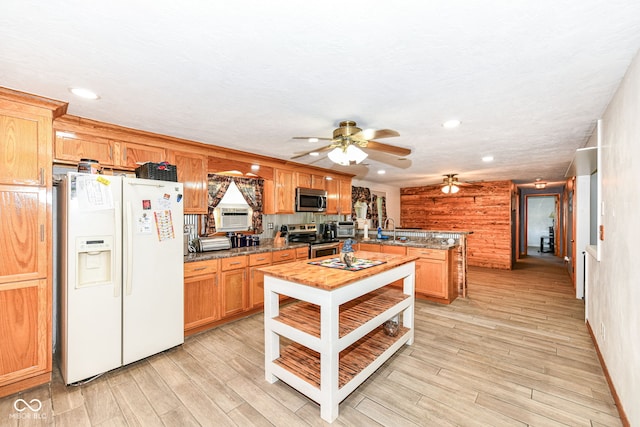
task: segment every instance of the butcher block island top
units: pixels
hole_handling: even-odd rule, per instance
[[[271,276],[301,284],[327,290],[336,289],[367,277],[376,275],[382,272],[418,259],[414,256],[398,255],[382,253],[358,251],[354,253],[357,260],[381,261],[381,264],[353,271],[310,264],[310,263],[334,258],[338,255],[332,255],[320,258],[260,268],[259,270]]]
[[[414,336],[413,321],[415,278],[415,257],[382,253],[355,252],[356,259],[372,261],[374,265],[351,271],[333,263],[328,266],[315,264],[337,257],[332,256],[261,268],[264,274],[265,378],[270,383],[282,380],[319,404],[321,418],[332,423],[338,416],[339,403],[351,393],[403,345],[412,345]],[[280,306],[280,296],[287,296],[298,301]],[[397,333],[391,332],[383,325],[388,322],[397,327]],[[401,287],[386,285],[399,281],[403,282]]]

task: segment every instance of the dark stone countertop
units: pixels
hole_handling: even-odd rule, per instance
[[[273,244],[273,239],[265,239],[257,246],[253,246],[236,248],[225,250],[219,250],[197,253],[190,253],[186,256],[184,256],[184,262],[192,262],[216,259],[225,258],[242,255],[248,255],[268,252],[272,252],[308,246],[304,243],[289,243],[277,246]]]

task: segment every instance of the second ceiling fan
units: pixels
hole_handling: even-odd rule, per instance
[[[329,145],[291,157],[294,159],[315,153],[329,151],[328,156],[333,162],[345,166],[355,163],[359,163],[367,157],[367,153],[362,150],[362,148],[375,150],[399,156],[406,156],[411,154],[411,150],[382,143],[372,140],[381,138],[394,137],[401,135],[396,131],[391,129],[371,130],[363,130],[357,126],[356,121],[343,121],[339,123],[339,127],[333,131],[333,138],[315,137],[293,137],[293,139],[302,139],[310,141],[319,141],[321,140],[330,141]]]

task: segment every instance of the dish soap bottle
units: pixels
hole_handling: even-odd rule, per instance
[[[377,229],[377,239],[382,239],[382,230],[380,226]]]

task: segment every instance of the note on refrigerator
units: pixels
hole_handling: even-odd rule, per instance
[[[78,202],[78,208],[82,211],[89,211],[113,209],[114,205],[112,188],[110,180],[102,176],[90,175],[85,176],[79,175],[74,177],[75,181],[75,188],[72,189],[72,199],[76,198]]]
[[[173,223],[171,214],[171,210],[163,210],[159,211],[154,211],[155,222],[159,241],[174,239],[175,235],[173,227]]]

